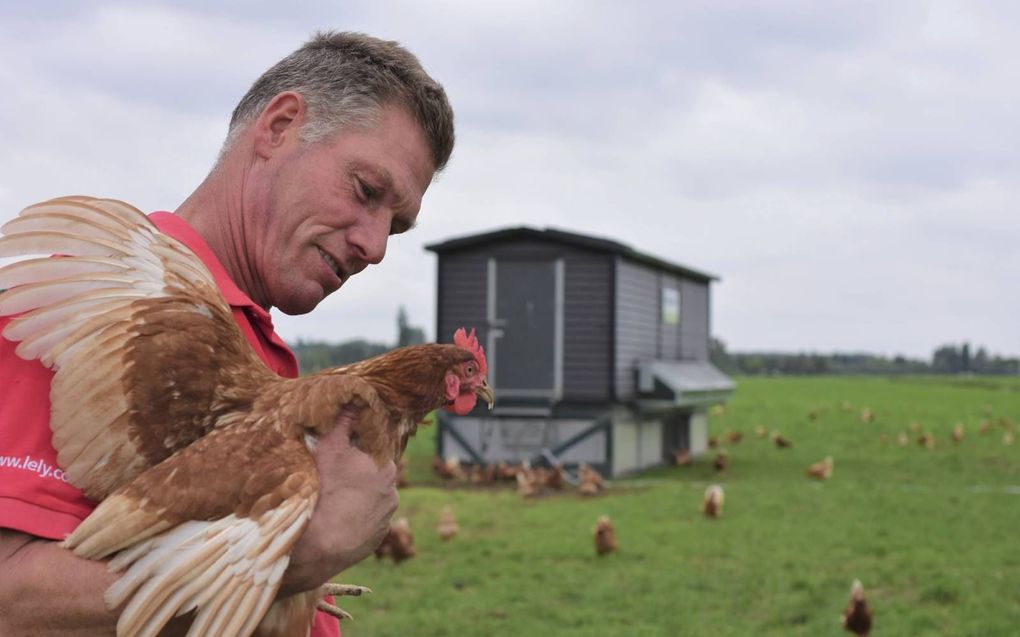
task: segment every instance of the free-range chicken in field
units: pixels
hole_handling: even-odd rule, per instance
[[[873,623],[873,614],[864,596],[863,586],[859,580],[854,580],[851,589],[850,598],[841,616],[840,621],[845,630],[861,637],[866,637],[870,634]]]
[[[376,559],[382,559],[389,556],[393,561],[395,565],[416,555],[413,532],[411,530],[408,518],[400,517],[392,522],[389,530],[386,536],[375,551]]]
[[[806,469],[805,474],[809,477],[821,480],[828,480],[832,475],[834,464],[833,456],[826,456],[824,459],[811,465]]]
[[[110,609],[128,601],[118,620],[118,635],[154,635],[172,617],[196,611],[190,635],[304,635],[322,591],[313,591],[273,602],[294,543],[305,528],[319,497],[319,480],[311,449],[318,438],[332,430],[344,408],[357,408],[351,440],[379,464],[399,459],[408,440],[426,414],[440,406],[461,415],[470,411],[480,396],[492,406],[484,353],[473,335],[458,329],[454,344],[428,344],[398,349],[363,362],[295,379],[281,378],[267,369],[248,345],[205,265],[188,248],[162,233],[137,209],[115,200],[65,196],[28,207],[1,229],[0,256],[52,255],[15,262],[0,269],[0,316],[15,316],[2,331],[25,360],[38,359],[55,373],[51,387],[51,425],[58,461],[70,482],[100,504],[62,544],[84,559],[112,558],[110,569],[123,574],[105,594]]]
[[[721,517],[725,498],[723,487],[717,484],[707,486],[700,509],[705,516],[712,518],[716,518]]]
[[[449,540],[456,536],[459,532],[459,527],[451,505],[444,505],[441,510],[440,514],[440,518],[436,528],[439,536],[443,541]]]
[[[596,526],[593,533],[595,549],[598,556],[602,556],[618,550],[618,542],[613,524],[608,515],[603,515],[598,518]]]

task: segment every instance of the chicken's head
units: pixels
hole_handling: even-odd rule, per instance
[[[479,396],[485,399],[491,410],[494,404],[494,395],[487,381],[487,366],[484,352],[477,339],[473,329],[468,335],[463,327],[455,331],[454,344],[473,353],[473,359],[455,365],[445,376],[445,396],[448,402],[444,409],[458,415],[465,415],[473,409]]]

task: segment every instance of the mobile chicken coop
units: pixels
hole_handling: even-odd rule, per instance
[[[498,399],[492,413],[481,407],[461,418],[440,411],[437,454],[475,463],[509,462],[560,463],[569,468],[584,461],[610,477],[666,462],[672,451],[688,449],[696,456],[707,448],[708,408],[729,399],[735,383],[709,363],[709,295],[714,276],[642,253],[615,241],[558,230],[517,227],[446,240],[425,247],[438,255],[437,334],[451,334],[460,326],[475,328],[487,354],[490,379]]]

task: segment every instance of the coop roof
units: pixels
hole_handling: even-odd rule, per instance
[[[719,280],[718,276],[668,261],[652,255],[638,251],[627,245],[613,240],[551,228],[539,229],[525,226],[500,229],[493,231],[451,239],[441,242],[427,245],[425,249],[441,254],[452,253],[467,249],[472,249],[491,244],[526,239],[548,241],[585,249],[613,254],[691,279],[707,282]]]
[[[725,401],[736,387],[734,381],[707,361],[677,361],[649,360],[638,363],[638,387],[641,400],[648,405],[681,407],[710,404]]]

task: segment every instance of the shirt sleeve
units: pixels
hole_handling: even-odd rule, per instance
[[[15,352],[16,344],[0,337],[0,527],[13,529],[43,538],[61,540],[76,527],[96,506],[68,482],[57,463],[57,455],[51,441],[49,388],[53,373],[38,362],[20,359]],[[0,331],[7,325],[9,319],[0,319]]]
[[[340,637],[341,634],[339,621],[334,617],[321,611],[316,611],[314,622],[309,637]],[[334,604],[336,602],[330,597],[325,598],[328,603]]]

